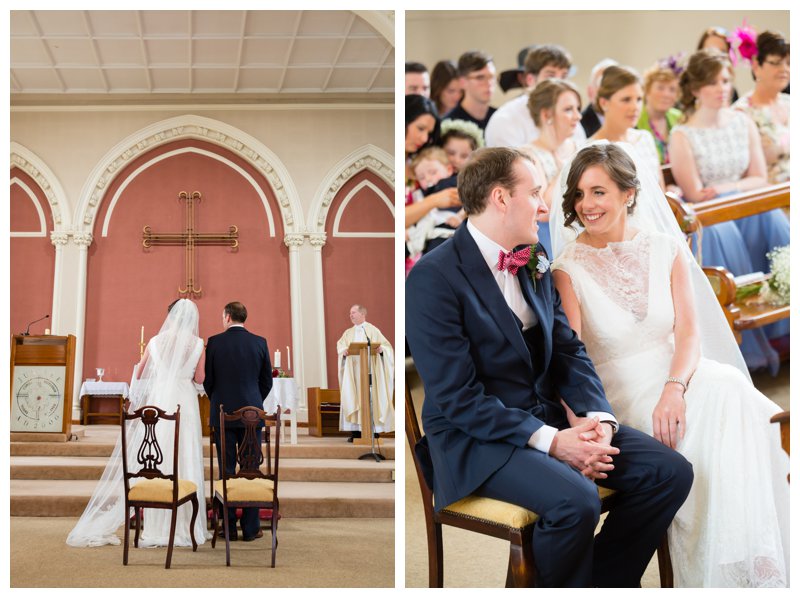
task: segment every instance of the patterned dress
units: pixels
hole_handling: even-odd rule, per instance
[[[767,162],[768,174],[768,179],[771,184],[786,182],[790,177],[790,128],[789,113],[790,95],[783,93],[779,94],[774,110],[766,106],[755,107],[751,103],[752,91],[735,102],[734,109],[739,110],[748,115],[755,123],[758,129]],[[785,124],[775,118],[776,113],[787,115]]]

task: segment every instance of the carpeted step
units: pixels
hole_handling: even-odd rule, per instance
[[[317,482],[288,482],[280,482],[279,489],[282,517],[312,518],[323,517],[329,518],[350,517],[394,517],[394,484],[375,483]],[[10,480],[10,516],[43,517],[80,516],[89,500],[96,483],[89,480]]]
[[[287,458],[280,461],[280,481],[323,482],[362,482],[389,483],[393,482],[392,473],[395,465],[394,461],[383,461],[379,463],[354,459],[309,459]],[[107,462],[107,457],[63,457],[41,456],[12,456],[10,460],[10,478],[20,480],[99,480]],[[207,457],[204,461],[206,479],[210,479],[210,468]],[[215,462],[215,475],[219,473]]]

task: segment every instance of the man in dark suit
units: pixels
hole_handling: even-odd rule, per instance
[[[422,417],[425,434],[421,449],[429,453],[437,511],[472,493],[520,505],[540,515],[533,537],[540,586],[581,586],[619,587],[636,586],[674,515],[687,496],[693,479],[691,465],[678,453],[635,429],[618,425],[585,348],[568,323],[541,251],[535,251],[527,268],[527,255],[508,250],[538,243],[537,217],[548,211],[541,198],[542,184],[530,160],[516,150],[501,147],[478,149],[459,175],[459,193],[469,218],[449,241],[425,256],[415,265],[406,282],[406,335],[426,391]],[[594,479],[619,492],[619,500],[595,540],[594,532],[599,519],[599,498]],[[565,413],[561,398],[575,415]]]
[[[204,387],[210,399],[210,422],[214,430],[219,462],[221,467],[219,424],[220,408],[227,414],[246,406],[251,406],[263,409],[263,402],[273,385],[267,340],[244,329],[247,313],[245,306],[237,301],[225,305],[222,317],[225,333],[209,337],[206,349]],[[243,441],[244,429],[240,423],[226,426],[225,460],[228,474],[234,474],[237,462],[237,446]],[[262,536],[257,508],[244,508],[241,523],[243,541],[250,541]],[[237,539],[235,509],[228,510],[231,539]]]

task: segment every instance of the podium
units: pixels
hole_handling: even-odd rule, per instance
[[[71,434],[71,422],[75,349],[75,335],[61,336],[45,335],[41,336],[13,335],[11,345],[11,411],[10,428],[12,440],[27,440],[67,442]]]
[[[349,345],[347,358],[357,358],[360,360],[359,371],[359,418],[361,426],[361,438],[354,438],[353,445],[372,446],[373,442],[372,433],[372,426],[369,420],[371,412],[370,410],[369,395],[370,388],[369,379],[369,355],[378,355],[378,349],[380,345],[374,343],[371,347],[366,343],[358,342],[354,342]],[[374,439],[376,444],[379,446],[379,439]]]

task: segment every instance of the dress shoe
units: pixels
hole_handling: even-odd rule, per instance
[[[254,536],[250,537],[243,536],[242,540],[245,542],[250,542],[262,537],[263,537],[263,532],[260,528],[257,533]]]
[[[229,541],[238,541],[238,532],[235,530],[230,530],[230,534]],[[217,534],[217,538],[224,539],[225,537],[224,530],[220,530]]]

